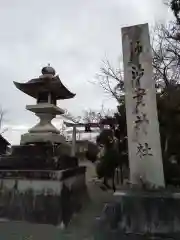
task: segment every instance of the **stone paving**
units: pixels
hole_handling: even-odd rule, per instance
[[[86,177],[86,181],[88,189],[89,195],[89,199],[87,203],[85,205],[84,209],[82,209],[81,213],[76,216],[73,220],[68,229],[63,232],[63,237],[65,237],[61,239],[70,240],[68,239],[77,240],[91,240],[93,239],[94,227],[96,217],[100,216],[102,210],[104,206],[104,204],[111,201],[113,197],[113,192],[111,191],[108,192],[102,191],[96,177],[95,167],[94,166],[91,162],[87,161],[83,161],[80,165],[88,167],[87,168]]]
[[[81,214],[77,215],[77,216],[70,225],[68,229],[64,232],[66,238],[63,239],[67,239],[80,240],[82,239],[87,240],[93,239],[94,228],[95,220],[96,217],[100,216],[101,213],[103,208],[106,203],[111,201],[113,196],[113,192],[105,192],[100,189],[99,186],[92,182],[88,184],[88,188],[91,200],[90,198],[89,202],[86,206],[81,213]]]

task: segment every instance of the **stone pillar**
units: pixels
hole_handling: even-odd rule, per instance
[[[156,96],[155,83],[153,78],[152,63],[152,56],[149,33],[148,24],[145,24],[122,28],[122,40],[123,52],[124,72],[125,90],[126,110],[127,122],[129,155],[130,175],[130,179],[133,184],[138,184],[140,179],[141,178],[153,185],[157,187],[164,186],[164,178],[159,130],[157,114]]]
[[[51,104],[51,97],[52,97],[50,92],[48,95],[48,103]]]
[[[72,147],[71,152],[71,156],[75,156],[76,152],[76,127],[74,124],[73,128],[72,141]]]

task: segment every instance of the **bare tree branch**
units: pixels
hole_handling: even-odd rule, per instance
[[[156,83],[160,84],[159,87],[161,88],[166,87],[167,89],[171,87],[171,85],[175,84],[179,81],[180,73],[179,67],[180,59],[180,43],[175,36],[177,36],[177,29],[175,26],[174,22],[170,22],[169,24],[165,25],[160,24],[155,26],[153,34],[154,35],[152,45],[153,56],[154,78],[156,82]]]
[[[113,116],[113,115],[115,111],[109,109],[105,109],[103,104],[101,108],[99,111],[90,109],[89,110],[85,110],[83,113],[82,118],[83,122],[88,123],[98,123],[104,118],[108,116]]]
[[[124,76],[123,71],[119,68],[116,69],[112,67],[112,66],[108,60],[104,60],[106,61],[103,61],[103,65],[100,69],[100,73],[96,74],[96,78],[95,83],[99,83],[98,84],[104,91],[104,92],[108,94],[112,97],[116,99],[118,103],[121,101],[120,96],[123,94],[124,90]]]

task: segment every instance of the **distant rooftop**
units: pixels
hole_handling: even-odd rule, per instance
[[[0,144],[3,144],[7,146],[11,145],[0,133]]]

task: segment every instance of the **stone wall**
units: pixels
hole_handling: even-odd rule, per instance
[[[95,240],[110,240],[127,239],[131,240],[160,239],[180,239],[180,193],[172,192],[159,191],[149,192],[145,192],[137,191],[131,190],[133,191],[128,191],[120,192],[115,194],[115,198],[113,203],[106,204],[100,217],[96,219],[96,223]]]
[[[46,171],[46,173],[50,172],[50,179],[40,179],[40,175],[33,179],[12,177],[12,170],[11,173],[11,178],[6,176],[6,177],[0,179],[0,219],[27,221],[37,223],[42,223],[67,226],[75,212],[79,211],[82,206],[84,198],[86,194],[85,175],[85,167],[77,167],[79,168],[62,171]]]

